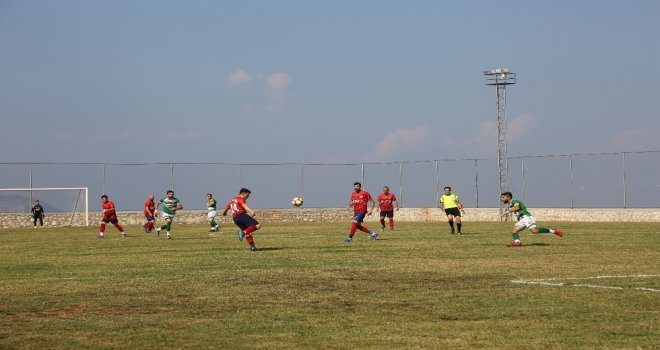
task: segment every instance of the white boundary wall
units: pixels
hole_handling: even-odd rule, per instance
[[[550,208],[530,208],[538,223],[558,221],[591,222],[660,222],[660,209],[572,209]],[[349,210],[340,208],[314,209],[261,209],[255,208],[258,220],[263,223],[274,222],[347,222],[351,220],[352,215]],[[444,213],[438,208],[403,208],[395,214],[395,220],[399,221],[420,222],[441,222],[446,220]],[[481,208],[475,209],[467,208],[463,218],[464,222],[477,221],[499,221],[499,208]],[[32,226],[31,215],[27,213],[14,213],[10,214],[0,214],[0,228],[7,228],[28,227]],[[207,223],[206,210],[181,210],[176,214],[175,223],[194,224]],[[119,219],[122,224],[133,225],[142,225],[145,221],[143,213],[138,211],[118,212]],[[44,224],[51,227],[68,226],[72,213],[49,213]],[[90,217],[90,225],[94,226],[101,221],[101,212],[91,212]],[[376,222],[380,217],[377,212],[366,218],[366,222]],[[218,221],[225,223],[231,223],[230,217],[219,217]],[[80,218],[72,224],[77,227],[85,224]]]

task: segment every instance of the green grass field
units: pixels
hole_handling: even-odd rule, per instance
[[[234,226],[225,225],[219,234],[211,236],[204,225],[174,225],[171,242],[142,232],[140,227],[128,226],[125,240],[110,226],[103,241],[96,238],[97,228],[0,229],[0,349],[181,349],[220,348],[224,349],[357,348],[384,349],[497,348],[593,349],[598,348],[660,348],[660,223],[552,223],[570,233],[568,237],[522,233],[523,248],[508,248],[511,223],[465,223],[463,237],[450,236],[446,223],[397,223],[397,231],[387,231],[375,242],[358,232],[352,244],[342,244],[350,223],[296,223],[266,224],[254,235],[260,252],[249,252],[247,243],[237,241]],[[547,284],[511,283],[519,279]]]

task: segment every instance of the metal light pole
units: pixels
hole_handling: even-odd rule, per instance
[[[509,184],[508,182],[507,159],[506,123],[506,86],[516,84],[516,74],[512,72],[507,68],[492,69],[484,70],[483,73],[486,77],[486,85],[495,86],[496,88],[497,105],[498,155],[499,181],[499,187],[500,193],[508,191]],[[504,208],[500,206],[500,212]]]

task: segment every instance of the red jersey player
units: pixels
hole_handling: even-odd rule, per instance
[[[222,214],[224,216],[226,216],[228,211],[231,209],[233,221],[239,228],[237,233],[240,240],[246,239],[250,246],[250,251],[257,251],[252,234],[256,230],[260,229],[260,224],[253,217],[255,214],[253,210],[247,205],[246,201],[252,192],[248,188],[243,188],[239,191],[239,195],[228,202]]]
[[[399,206],[395,195],[389,192],[390,190],[388,186],[383,186],[383,192],[376,198],[379,204],[381,229],[384,230],[385,228],[385,217],[389,217],[389,225],[391,230],[395,229],[394,228],[394,218],[393,220],[394,212],[394,206],[398,212]]]
[[[113,202],[109,200],[107,195],[102,195],[102,210],[103,218],[100,225],[100,232],[98,238],[104,238],[105,227],[107,223],[112,223],[118,231],[120,231],[122,237],[127,237],[122,227],[118,223],[118,219],[116,213],[115,206]]]
[[[371,215],[375,204],[374,200],[368,192],[361,190],[361,182],[354,182],[354,191],[351,195],[348,206],[349,210],[353,206],[354,214],[349,235],[344,241],[346,243],[351,243],[355,233],[358,229],[370,235],[372,240],[376,240],[378,236],[378,233],[370,230],[362,224],[366,215]]]
[[[155,209],[154,194],[148,196],[148,198],[144,204],[144,213],[147,223],[143,226],[145,233],[151,232],[155,223]]]

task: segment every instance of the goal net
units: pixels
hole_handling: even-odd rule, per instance
[[[89,226],[89,203],[88,188],[84,187],[78,188],[0,188],[0,214],[26,214],[26,218],[32,218],[32,214],[31,210],[34,205],[37,199],[43,208],[45,217],[44,224],[49,223],[59,226]]]

